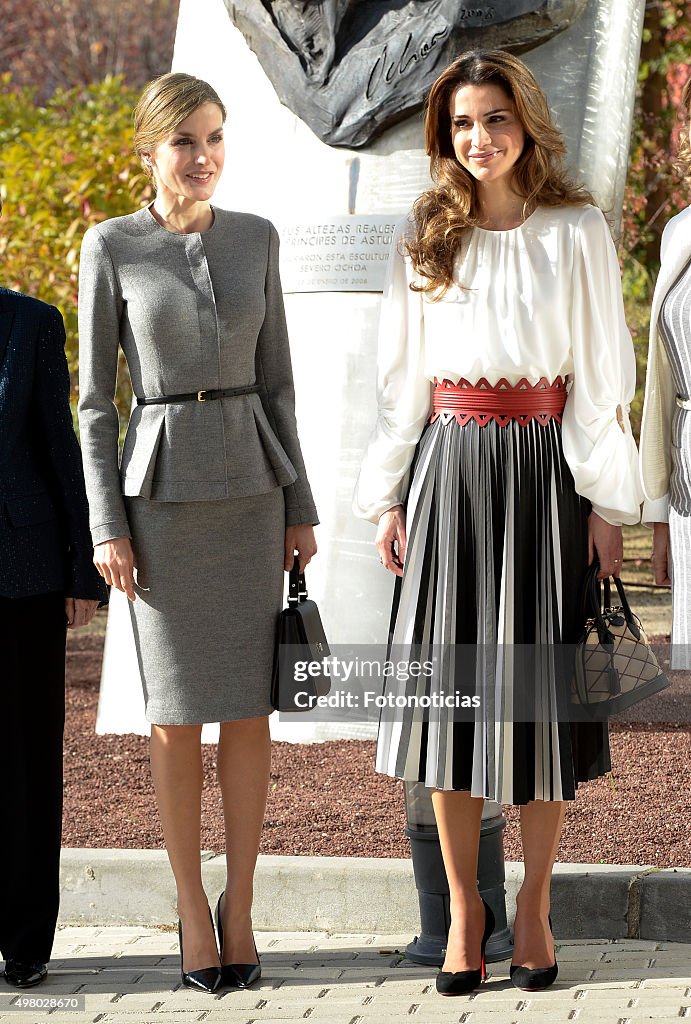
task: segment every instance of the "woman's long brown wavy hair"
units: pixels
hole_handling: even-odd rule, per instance
[[[434,186],[419,197],[414,206],[415,234],[405,244],[417,272],[425,281],[410,286],[415,290],[441,295],[452,283],[453,262],[466,230],[478,224],[480,212],[477,188],[474,177],[458,162],[453,149],[450,104],[457,90],[466,85],[498,85],[512,101],[525,133],[525,147],[515,166],[514,185],[517,193],[524,198],[523,212],[526,217],[538,206],[584,205],[595,202],[589,192],[571,181],[564,170],[565,145],[562,135],[553,122],[546,98],[530,69],[519,59],[502,50],[475,50],[462,55],[446,68],[433,85],[427,101],[425,125],[426,145]]]
[[[680,133],[678,154],[675,163],[675,168],[679,174],[686,178],[691,178],[691,78],[689,78],[682,91],[681,104],[684,115],[684,124]]]

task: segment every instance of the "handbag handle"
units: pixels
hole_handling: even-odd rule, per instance
[[[624,589],[622,581],[617,577],[613,577],[620,601],[627,621],[629,625],[635,624],[636,620],[630,608]]]
[[[304,602],[308,596],[304,572],[300,573],[299,564],[299,557],[295,554],[294,562],[289,574],[288,600],[288,604],[291,605]]]
[[[613,577],[615,585],[621,604],[622,609],[629,628],[637,640],[640,640],[640,625],[638,620],[632,612],[627,598],[625,593],[623,584],[619,577]]]
[[[599,566],[599,559],[595,558],[587,570],[584,588],[584,619],[591,617],[595,620],[602,641],[608,643],[614,642],[602,612],[611,606],[611,590],[610,577],[606,577],[602,582],[604,586],[604,605],[603,601],[603,587],[597,577]],[[632,612],[621,581],[618,577],[612,577],[621,603],[621,607],[628,625],[638,640],[639,630],[637,621]]]

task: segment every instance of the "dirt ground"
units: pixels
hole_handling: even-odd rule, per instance
[[[584,785],[569,808],[559,859],[564,862],[643,864],[664,867],[691,867],[691,736],[688,674],[673,673],[672,697],[667,695],[669,723],[613,723],[611,729],[613,775]],[[274,743],[271,781],[262,847],[265,854],[382,857],[408,857],[402,784],[373,772],[374,742],[349,740],[307,745]],[[103,638],[101,629],[70,635],[68,651],[64,845],[75,847],[163,848],[148,763],[148,739],[137,736],[97,736],[94,731]],[[214,746],[204,745],[205,787],[203,801],[202,848],[216,852],[223,851],[223,826],[220,796],[214,773]],[[517,808],[506,808],[505,855],[508,860],[521,860]]]

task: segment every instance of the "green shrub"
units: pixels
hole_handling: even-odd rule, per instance
[[[12,89],[8,75],[0,79],[0,193],[5,203],[0,228],[0,256],[2,260],[2,284],[58,306],[66,320],[68,360],[74,383],[77,366],[77,303],[79,255],[82,237],[89,225],[129,212],[153,198],[151,186],[132,151],[131,114],[139,92],[125,86],[120,78],[109,78],[95,85],[56,92],[44,107],[34,104],[34,89]],[[120,409],[128,407],[127,385],[118,388]]]

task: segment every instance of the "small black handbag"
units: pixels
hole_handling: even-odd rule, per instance
[[[670,682],[661,670],[640,622],[631,610],[620,579],[613,577],[620,603],[613,605],[610,577],[598,582],[599,564],[596,559],[587,571],[584,584],[583,599],[585,626],[583,635],[576,648],[575,669],[571,691],[571,703],[575,718],[601,720],[620,712],[668,687]]]
[[[273,708],[281,712],[309,711],[314,705],[317,697],[329,695],[331,683],[323,660],[331,654],[316,602],[308,598],[304,573],[299,573],[299,557],[295,556],[293,567],[290,572],[287,605],[282,611],[279,617],[275,650],[271,694]]]

